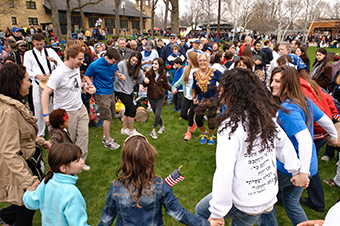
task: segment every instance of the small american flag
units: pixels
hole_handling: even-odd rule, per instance
[[[178,168],[166,178],[164,179],[167,184],[171,187],[178,183],[180,181],[182,181],[186,178],[179,173],[179,171],[181,167],[179,168]]]

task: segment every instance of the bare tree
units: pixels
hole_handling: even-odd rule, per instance
[[[172,33],[179,35],[179,5],[178,0],[169,0],[171,4],[171,25]]]
[[[335,19],[340,19],[340,3],[339,1],[335,1],[331,6],[330,4],[330,7],[325,6],[323,7],[327,9],[327,13],[328,17]]]
[[[154,29],[155,25],[154,23],[155,19],[154,21],[155,15],[155,11],[157,6],[158,0],[152,0],[151,16],[151,29],[153,39],[154,37]]]
[[[203,17],[207,19],[203,22],[206,22],[207,26],[207,33],[211,32],[210,31],[210,22],[215,18],[215,14],[213,12],[217,10],[217,1],[215,0],[200,0],[199,2],[201,6],[201,11],[203,11],[205,15]]]
[[[121,2],[121,0],[115,0],[115,34],[119,36],[120,32],[120,20],[119,13]]]
[[[46,1],[50,4],[51,10],[51,16],[53,28],[54,35],[57,37],[58,37],[59,40],[63,38],[62,35],[59,20],[59,14],[57,4],[57,0],[48,0]]]
[[[179,20],[179,24],[185,26],[190,26],[194,29],[195,31],[199,23],[201,23],[203,18],[203,12],[201,9],[200,4],[196,4],[198,3],[194,1],[190,1],[190,5],[186,5],[186,9],[184,14],[180,16]]]
[[[82,0],[78,0],[78,7],[80,7],[79,12],[80,10],[81,22],[81,26],[80,24],[81,29],[85,30],[85,16],[83,10],[83,8],[79,6],[83,5],[82,4]]]
[[[140,34],[144,35],[143,34],[143,0],[140,0]]]
[[[297,20],[296,23],[299,27],[300,25],[303,34],[303,38],[302,43],[306,44],[308,36],[308,35],[315,20],[318,18],[323,16],[325,12],[324,13],[325,10],[330,8],[330,6],[327,7],[327,3],[322,1],[323,0],[302,0],[301,2],[303,9],[301,12],[301,19]]]

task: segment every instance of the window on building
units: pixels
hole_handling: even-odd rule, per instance
[[[36,2],[32,1],[26,1],[26,8],[29,9],[36,9]]]
[[[131,22],[132,29],[136,29],[139,30],[140,28],[139,22],[140,23],[139,21],[134,21],[136,20],[132,21]]]
[[[28,18],[28,21],[29,25],[38,25],[38,18]]]
[[[90,18],[92,17],[88,18],[89,23],[89,27],[90,27],[94,28],[97,20],[99,18]]]
[[[120,20],[120,28],[128,28],[128,20]]]
[[[16,17],[11,17],[12,23],[12,25],[17,25],[17,21]]]
[[[10,0],[8,1],[9,3],[9,8],[14,8],[14,0]]]

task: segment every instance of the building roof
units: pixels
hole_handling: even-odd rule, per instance
[[[115,10],[114,1],[110,0],[103,0],[103,1],[97,4],[93,5],[88,5],[83,8],[83,12],[86,13],[90,13],[106,15],[115,15]],[[121,7],[120,6],[119,14],[120,16],[135,17],[140,17],[140,11],[136,9],[135,4],[132,2],[128,0],[122,0],[122,4],[125,4],[125,10]],[[66,11],[66,1],[57,1],[59,11]],[[79,1],[75,0],[70,0],[70,7],[73,8],[77,6]],[[44,5],[47,9],[51,9],[51,7],[47,0],[44,0]],[[149,16],[143,13],[143,18],[150,18]],[[92,0],[84,0],[81,2],[85,3]],[[79,10],[75,10],[75,12],[79,12]]]

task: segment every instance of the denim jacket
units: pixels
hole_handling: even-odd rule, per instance
[[[162,206],[164,206],[166,213],[181,223],[186,225],[199,226],[208,226],[211,224],[206,220],[198,217],[191,213],[181,206],[178,200],[174,194],[172,188],[167,185],[160,177],[154,179],[152,186],[153,193],[151,193],[150,197],[145,193],[143,193],[139,200],[139,204],[142,208],[137,207],[131,197],[127,189],[125,189],[122,183],[118,181],[114,181],[111,185],[106,201],[106,204],[103,210],[100,222],[97,226],[102,226],[111,225],[117,216],[116,226],[133,226],[137,225],[144,226],[160,226],[164,225],[162,218]]]

